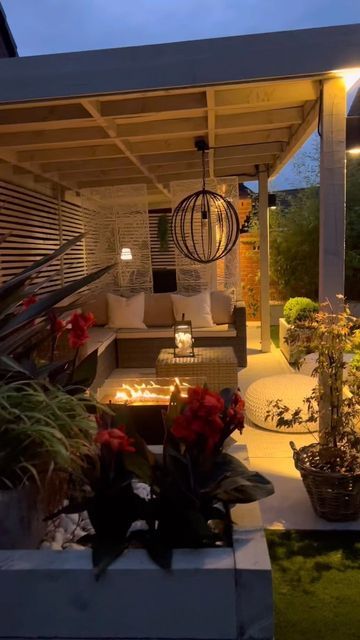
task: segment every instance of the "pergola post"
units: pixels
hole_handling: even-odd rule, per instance
[[[269,220],[268,197],[268,175],[266,167],[261,166],[259,169],[259,226],[260,248],[260,305],[261,327],[261,350],[268,353],[271,349],[270,328],[270,301],[269,268],[270,264],[269,253]]]
[[[327,299],[336,310],[338,304],[337,294],[344,295],[345,263],[345,163],[346,141],[346,93],[345,82],[341,77],[323,81],[322,93],[320,162],[320,233],[319,256],[319,301],[324,303]]]

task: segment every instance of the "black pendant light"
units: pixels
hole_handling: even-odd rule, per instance
[[[234,247],[239,237],[240,229],[238,214],[232,203],[220,194],[206,189],[205,170],[205,153],[208,149],[207,143],[202,139],[196,141],[195,146],[202,154],[202,189],[187,196],[175,207],[172,217],[171,226],[173,240],[176,247],[183,256],[193,261],[205,264],[217,261],[227,255]]]

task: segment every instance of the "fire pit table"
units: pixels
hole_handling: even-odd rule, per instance
[[[130,378],[126,380],[117,381],[114,385],[106,387],[97,399],[102,403],[109,405],[116,414],[120,415],[125,425],[135,428],[149,445],[158,445],[163,443],[164,433],[163,414],[167,409],[171,394],[176,383],[184,399],[187,397],[187,391],[190,386],[205,382],[204,377],[200,380],[192,378],[180,378],[172,376],[151,378]]]
[[[173,349],[162,349],[156,361],[156,375],[159,377],[190,377],[197,384],[201,384],[205,381],[211,390],[218,391],[227,387],[236,389],[238,385],[238,369],[237,360],[233,348],[229,347],[221,347],[203,348],[195,348],[195,356],[183,357],[175,357]]]

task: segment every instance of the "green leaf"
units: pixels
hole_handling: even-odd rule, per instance
[[[91,548],[96,545],[96,535],[94,534],[85,534],[75,541],[77,542],[75,543],[86,547],[91,547]]]
[[[16,351],[21,350],[21,349],[27,353],[35,347],[38,343],[38,339],[43,339],[44,331],[46,323],[45,319],[40,320],[42,321],[36,323],[36,325],[31,325],[27,327],[23,327],[12,334],[3,340],[0,340],[0,353],[5,354],[12,354]]]
[[[228,503],[246,503],[253,502],[273,494],[274,490],[272,483],[262,475],[255,471],[249,469],[241,462],[229,454],[221,453],[215,461],[214,466],[210,474],[204,475],[200,479],[202,492]]]
[[[55,291],[42,298],[26,310],[12,318],[7,324],[0,329],[0,338],[7,336],[12,332],[35,320],[47,312],[60,302],[77,291],[87,286],[107,273],[114,267],[110,265],[92,273],[82,277]]]
[[[98,357],[98,352],[96,348],[84,358],[75,368],[69,382],[70,385],[74,385],[80,387],[89,388],[93,382],[96,376],[97,371]]]
[[[137,452],[133,453],[123,453],[123,458],[124,464],[127,470],[131,472],[137,477],[141,480],[150,485],[152,478],[152,468],[147,458]]]
[[[27,377],[32,377],[30,371],[15,360],[14,358],[5,355],[0,357],[0,362],[1,378],[5,372],[19,373],[23,374]]]
[[[172,548],[166,544],[160,541],[159,537],[155,535],[152,535],[147,542],[146,549],[151,559],[161,568],[167,571],[171,570],[172,566],[172,562],[173,552]]]
[[[22,287],[27,280],[42,270],[45,266],[49,266],[53,262],[62,256],[85,237],[84,232],[76,236],[62,245],[56,250],[50,254],[40,259],[24,270],[21,273],[7,281],[0,289],[0,298],[2,302],[11,294],[20,287]]]
[[[170,545],[165,541],[161,539],[158,533],[155,529],[148,529],[146,530],[137,530],[132,532],[128,538],[131,545],[134,543],[139,545],[145,549],[148,553],[150,558],[161,568],[165,570],[171,570],[173,551]]]
[[[101,576],[105,573],[107,568],[119,557],[121,556],[128,546],[127,540],[126,541],[112,543],[108,542],[96,542],[93,548],[92,555],[94,569],[95,579],[99,580]]]

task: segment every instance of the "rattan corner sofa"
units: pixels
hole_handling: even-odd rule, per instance
[[[98,348],[98,371],[92,389],[97,389],[115,368],[154,368],[160,349],[173,347],[174,341],[173,327],[174,321],[170,294],[165,293],[157,294],[145,294],[145,312],[144,317],[145,329],[112,329],[107,326],[107,302],[105,293],[100,293],[82,306],[83,310],[93,312],[96,319],[97,325],[90,329],[90,339],[83,348],[82,357]],[[238,367],[246,367],[247,363],[246,334],[246,311],[244,303],[240,302],[234,305],[229,302],[230,298],[223,292],[217,291],[211,293],[211,308],[214,322],[214,326],[206,328],[193,328],[194,347],[228,346],[233,348],[238,362]]]

